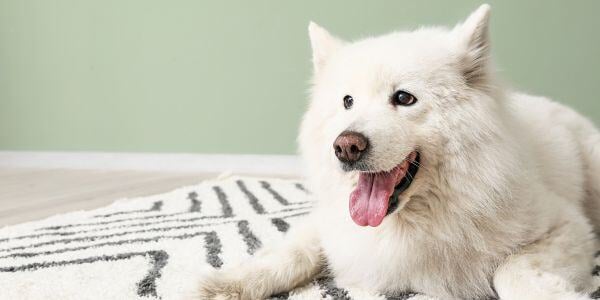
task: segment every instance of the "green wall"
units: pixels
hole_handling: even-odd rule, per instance
[[[305,106],[310,69],[310,52],[306,29],[309,20],[313,20],[341,36],[350,39],[428,24],[452,25],[466,17],[482,1],[284,1],[266,0],[214,1],[38,0],[0,0],[0,150],[58,150],[235,153],[294,153],[297,127]],[[493,47],[503,78],[517,88],[533,93],[549,96],[573,106],[600,124],[600,32],[600,1],[504,1],[491,1],[493,12],[492,25]]]

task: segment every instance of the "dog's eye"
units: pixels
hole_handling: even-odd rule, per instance
[[[407,92],[403,91],[399,90],[401,91],[397,91],[392,95],[391,100],[392,104],[395,105],[409,106],[417,102],[417,99],[411,94]]]
[[[353,104],[353,100],[352,96],[348,95],[345,95],[343,99],[343,104],[345,109],[349,109],[351,108]]]

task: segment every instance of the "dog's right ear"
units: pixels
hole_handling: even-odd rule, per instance
[[[464,52],[461,58],[461,63],[463,68],[463,72],[467,83],[474,87],[486,89],[490,83],[491,67],[490,42],[489,26],[490,20],[490,6],[487,4],[483,4],[468,17],[465,22],[456,26],[453,31],[462,47]]]
[[[315,23],[311,21],[309,24],[308,28],[312,51],[312,58],[313,62],[314,72],[317,73],[321,70],[326,63],[329,58],[343,45],[343,41],[333,36],[326,30]]]

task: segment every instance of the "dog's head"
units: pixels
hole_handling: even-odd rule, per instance
[[[397,209],[400,196],[404,199],[418,187],[410,183],[419,181],[442,155],[459,151],[463,144],[476,140],[494,126],[489,112],[496,110],[491,67],[488,29],[490,9],[488,5],[483,5],[453,29],[435,28],[423,28],[410,32],[399,32],[349,43],[336,38],[314,23],[308,25],[313,52],[314,78],[311,103],[302,125],[300,137],[301,151],[312,167],[312,171],[327,176],[333,176],[332,172],[344,176],[358,176],[358,181],[349,197],[351,218],[359,225],[379,226],[384,217]]]

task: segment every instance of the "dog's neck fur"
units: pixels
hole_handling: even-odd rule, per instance
[[[513,217],[504,214],[505,211],[515,211],[507,208],[526,204],[519,194],[522,186],[530,184],[526,182],[518,182],[516,178],[523,178],[520,173],[527,172],[526,154],[520,153],[518,145],[519,137],[513,134],[511,113],[505,106],[504,94],[498,88],[492,97],[482,92],[481,97],[487,99],[469,99],[492,106],[485,115],[487,122],[479,122],[465,118],[454,120],[448,120],[453,128],[478,124],[488,124],[488,128],[481,128],[463,135],[449,135],[446,140],[434,143],[430,146],[423,146],[421,167],[411,191],[406,195],[409,199],[404,206],[397,214],[398,226],[428,231],[433,235],[446,235],[465,226],[472,227],[464,232],[473,232],[494,230],[494,222],[498,221],[498,230],[507,230],[506,221]],[[476,249],[484,251],[486,247],[477,237],[464,237],[471,238],[469,245]],[[471,182],[472,186],[487,187],[487,189],[473,189],[464,182]],[[454,219],[454,228],[449,222]],[[490,123],[490,116],[495,119]],[[485,221],[486,225],[477,224]]]

